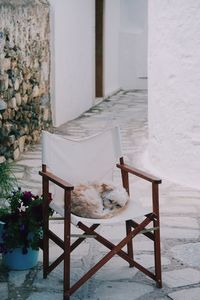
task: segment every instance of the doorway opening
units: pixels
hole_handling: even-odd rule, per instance
[[[95,94],[96,98],[102,98],[103,96],[103,32],[104,6],[104,0],[96,0],[95,5]]]

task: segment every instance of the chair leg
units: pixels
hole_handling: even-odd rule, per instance
[[[160,239],[160,230],[159,211],[159,188],[158,183],[153,183],[152,186],[152,191],[153,207],[153,211],[155,214],[153,221],[153,226],[158,228],[158,229],[154,231],[154,250],[155,268],[155,274],[157,285],[157,286],[161,288],[162,286],[161,264],[161,258]]]
[[[48,274],[49,264],[49,199],[49,181],[44,176],[42,179],[42,191],[44,200],[43,201],[43,277],[46,278]],[[42,171],[45,172],[46,172],[46,165],[43,164],[42,167]]]
[[[48,273],[49,261],[49,238],[47,234],[45,234],[43,240],[43,278],[47,278]]]
[[[49,221],[48,217],[46,217],[44,218],[43,241],[43,278],[47,278],[49,265],[49,237],[48,233],[49,229]]]
[[[65,191],[65,209],[64,228],[64,272],[63,276],[64,284],[64,294],[63,299],[66,300],[70,300],[70,251],[71,253],[70,245],[71,225],[71,223],[70,206],[66,204],[69,204],[71,199],[71,195],[70,191]]]
[[[155,240],[154,241],[154,251],[155,269],[155,273],[157,284],[157,286],[161,288],[162,287],[162,283],[161,266],[161,257],[160,240],[160,235],[159,222],[158,220],[154,220],[153,223],[154,223],[154,227],[158,227],[158,228],[154,233]]]
[[[64,291],[64,295],[63,300],[70,300],[70,238],[68,235],[66,238],[65,236],[64,247],[64,254],[65,252],[64,259],[64,272],[63,277]]]
[[[134,259],[133,250],[133,239],[131,239],[127,244],[127,251],[128,255],[132,260]],[[129,235],[130,231],[131,233],[132,227],[129,221],[126,221],[126,235]],[[135,266],[134,265],[130,263],[129,266],[131,267]]]

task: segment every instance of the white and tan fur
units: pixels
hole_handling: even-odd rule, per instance
[[[72,193],[72,200],[71,209],[74,214],[82,217],[91,218],[108,218],[113,216],[118,213],[124,209],[129,200],[128,194],[124,188],[116,186],[110,183],[98,183],[92,182],[94,183],[81,184],[75,187]]]

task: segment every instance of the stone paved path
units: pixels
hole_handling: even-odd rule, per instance
[[[155,283],[135,269],[130,269],[124,261],[116,256],[86,284],[71,297],[75,300],[83,300],[87,299],[98,300],[145,300],[153,299],[162,300],[166,299],[181,300],[200,300],[200,240],[199,235],[200,191],[179,185],[163,180],[160,191],[161,231],[162,251],[163,289],[156,288]],[[79,118],[60,127],[55,131],[65,135],[77,136],[86,136],[101,130],[112,122],[120,125],[122,136],[122,144],[124,155],[128,162],[144,169],[143,155],[147,145],[147,99],[146,92],[140,91],[133,91],[125,92],[121,91],[84,114]],[[29,300],[58,300],[62,299],[62,265],[52,272],[45,281],[42,277],[42,262],[41,257],[37,267],[27,271],[9,271],[0,265],[0,300],[14,299]],[[37,145],[23,155],[15,165],[15,173],[21,186],[36,193],[41,189],[38,172],[41,167],[41,145]],[[96,258],[105,253],[105,248],[101,247],[92,240],[84,242],[81,251],[77,249],[73,252],[72,273],[72,282],[80,276],[94,263]],[[153,250],[151,241],[140,235],[135,239],[135,258],[151,270],[153,266]],[[130,181],[134,196],[146,206],[150,205],[150,185],[139,179],[132,177]],[[108,237],[112,237],[116,241],[121,235],[124,229],[120,226],[114,228],[110,227],[100,232]],[[52,229],[62,235],[63,231],[61,221],[52,223]],[[51,260],[60,251],[52,245],[51,250]],[[119,181],[119,176],[116,172],[115,179]]]

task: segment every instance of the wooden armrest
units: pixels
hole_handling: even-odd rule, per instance
[[[39,171],[39,174],[43,177],[47,178],[48,179],[52,182],[64,189],[69,190],[73,190],[74,188],[71,184],[64,180],[56,176],[51,173],[46,171],[47,172]]]
[[[117,167],[124,171],[132,174],[144,179],[153,183],[157,183],[158,184],[162,183],[162,180],[159,178],[147,173],[148,172],[145,172],[133,167],[126,164],[117,164]]]

